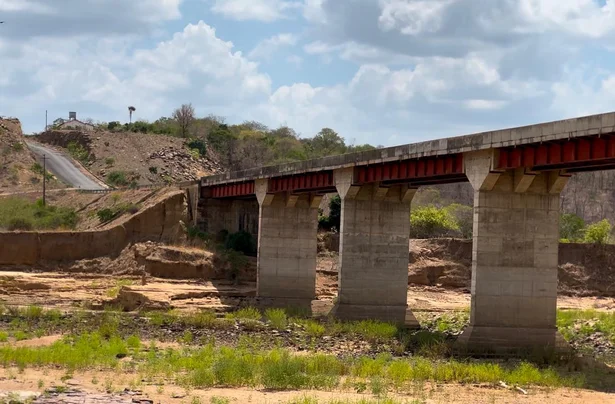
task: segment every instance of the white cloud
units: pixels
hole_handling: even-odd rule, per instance
[[[464,105],[469,109],[484,110],[491,110],[503,108],[508,103],[500,100],[493,100],[475,99],[472,99],[464,101]]]
[[[266,22],[270,22],[288,17],[288,10],[297,9],[301,7],[300,2],[281,0],[216,0],[211,9],[213,12],[224,15],[225,17],[241,21],[250,20],[254,20]]]
[[[268,59],[278,50],[283,47],[290,46],[294,46],[297,42],[298,39],[296,35],[289,33],[282,33],[263,40],[256,45],[252,51],[247,55],[251,58],[262,59]]]
[[[296,67],[300,67],[303,61],[303,60],[300,56],[296,55],[289,55],[286,59],[287,62],[296,66]]]
[[[380,0],[380,6],[382,10],[379,20],[380,27],[386,31],[398,29],[404,34],[413,35],[421,33],[427,33],[434,32],[440,29],[442,22],[442,15],[447,6],[453,3],[453,0],[421,0],[417,1],[403,0]]]

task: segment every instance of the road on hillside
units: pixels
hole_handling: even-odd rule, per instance
[[[26,142],[30,150],[37,156],[37,160],[42,163],[42,158],[44,154],[46,158],[46,169],[55,175],[59,179],[72,187],[90,190],[95,190],[106,189],[103,186],[83,173],[79,168],[75,166],[71,160],[64,156],[59,152],[49,147],[44,146],[37,143],[30,142]]]

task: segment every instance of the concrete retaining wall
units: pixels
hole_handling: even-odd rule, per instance
[[[0,265],[33,265],[40,262],[68,261],[118,255],[128,244],[147,240],[156,241],[173,241],[181,236],[180,220],[187,222],[187,207],[185,193],[178,190],[160,202],[146,208],[137,214],[114,226],[103,230],[79,232],[0,232]]]

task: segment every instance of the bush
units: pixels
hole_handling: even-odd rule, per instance
[[[113,121],[108,123],[107,128],[108,130],[112,131],[117,128],[121,126],[120,122],[116,121]]]
[[[88,162],[90,157],[88,150],[84,148],[81,144],[73,141],[68,144],[67,147],[70,155],[77,160],[83,163]]]
[[[108,208],[103,209],[99,210],[96,213],[101,223],[107,222],[112,220],[112,219],[116,217],[116,213],[112,210]]]
[[[105,159],[105,163],[107,166],[111,166],[115,163],[115,159],[110,157]]]
[[[411,237],[416,238],[429,238],[446,236],[459,231],[459,227],[452,215],[446,208],[438,208],[434,206],[426,206],[416,208],[411,211]]]
[[[205,142],[199,139],[196,139],[191,141],[186,145],[192,150],[196,149],[200,155],[201,156],[205,156],[207,152]]]
[[[580,217],[574,214],[562,214],[560,217],[560,238],[569,241],[567,242],[582,240],[584,235],[585,224],[584,220]]]
[[[24,150],[24,147],[22,143],[21,142],[17,142],[13,144],[12,147],[15,152],[20,152]]]
[[[244,253],[246,255],[254,255],[256,252],[256,243],[252,235],[245,231],[242,231],[230,234],[229,234],[226,240],[225,247],[236,251]]]
[[[158,174],[158,170],[157,167],[153,166],[149,167],[149,172],[155,175]]]
[[[200,157],[201,156],[199,150],[197,149],[191,149],[190,148],[189,153],[193,159],[198,160]]]
[[[607,219],[603,219],[602,221],[589,225],[585,233],[584,241],[588,243],[605,244],[609,241],[611,230],[612,232],[612,227]]]
[[[330,208],[329,216],[319,215],[319,228],[323,230],[330,230],[334,228],[339,230],[341,226],[341,199],[339,195],[334,195],[331,199],[329,203],[329,210]]]
[[[122,171],[113,171],[109,173],[107,177],[107,181],[110,185],[115,186],[127,186],[129,183],[128,179],[127,181],[126,173]]]

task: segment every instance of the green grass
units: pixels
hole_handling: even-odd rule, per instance
[[[593,310],[559,310],[557,314],[557,326],[560,332],[567,340],[571,341],[581,337],[585,337],[599,332],[603,334],[611,343],[615,343],[615,313],[611,312],[604,312]]]
[[[170,378],[184,387],[205,388],[216,386],[238,387],[243,386],[285,390],[290,389],[332,389],[340,385],[341,380],[369,380],[371,391],[381,391],[394,388],[402,391],[408,389],[413,382],[422,381],[497,384],[500,380],[512,385],[533,385],[554,387],[583,385],[583,378],[570,374],[562,376],[551,368],[541,369],[526,362],[508,366],[496,363],[432,360],[420,357],[394,360],[389,354],[376,357],[344,358],[323,354],[295,355],[284,349],[265,350],[207,346],[199,348],[192,348],[134,351],[131,359],[120,363],[118,358],[128,355],[133,341],[121,339],[115,335],[106,337],[99,333],[89,333],[78,336],[68,337],[49,346],[39,347],[0,347],[0,365],[5,366],[15,365],[24,368],[30,366],[58,366],[72,371],[95,368],[110,369],[123,372],[135,371],[147,378]]]
[[[0,342],[7,342],[8,340],[8,333],[3,331],[0,331]]]
[[[74,209],[69,208],[57,207],[49,205],[43,206],[40,200],[34,203],[19,197],[11,197],[0,199],[0,228],[10,230],[38,230],[45,229],[49,230],[58,229],[74,229],[78,221],[78,217]]]
[[[245,307],[247,308],[242,308],[234,312],[229,313],[225,314],[227,319],[242,320],[248,320],[259,321],[263,318],[259,310],[253,307]]]
[[[265,317],[270,324],[276,329],[281,330],[286,328],[288,324],[288,321],[286,313],[283,309],[267,309],[265,312]]]
[[[300,398],[296,398],[286,402],[285,404],[421,404],[425,401],[417,400],[401,400],[390,398],[377,398],[375,399],[365,398],[357,400],[347,399],[340,399],[328,400],[324,401],[317,398],[308,396],[305,396]]]
[[[120,279],[115,282],[115,286],[111,288],[106,291],[106,296],[112,298],[113,298],[117,297],[121,288],[125,286],[129,286],[134,284],[134,281],[127,279]]]

